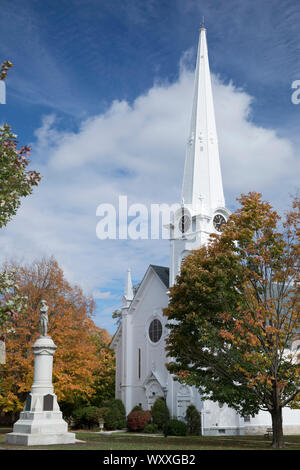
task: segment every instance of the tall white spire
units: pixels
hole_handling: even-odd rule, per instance
[[[128,267],[126,280],[124,293],[123,298],[123,308],[128,308],[130,304],[133,299],[134,295],[133,294],[133,289],[131,277],[131,273],[129,268]]]
[[[208,214],[219,207],[225,207],[225,203],[220,166],[218,146],[213,99],[209,64],[206,39],[206,30],[203,24],[200,30],[194,88],[194,97],[191,122],[190,133],[187,145],[184,174],[182,193],[182,201],[186,204],[191,205],[192,210],[198,213]]]

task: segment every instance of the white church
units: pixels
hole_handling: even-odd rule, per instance
[[[260,412],[254,417],[242,417],[225,405],[203,400],[196,388],[187,386],[176,382],[165,366],[168,360],[165,349],[165,343],[168,333],[166,326],[167,318],[163,316],[163,310],[168,304],[168,290],[174,283],[183,259],[190,250],[196,249],[206,243],[211,233],[220,231],[230,214],[225,205],[219,155],[210,72],[206,39],[206,29],[201,26],[195,75],[194,95],[190,131],[188,138],[182,189],[182,208],[175,213],[169,225],[170,241],[170,268],[152,265],[149,266],[136,292],[133,291],[130,271],[128,270],[123,302],[121,322],[111,344],[116,354],[116,383],[115,396],[123,401],[127,415],[135,405],[141,405],[145,410],[150,409],[156,399],[165,396],[171,416],[184,420],[187,407],[193,403],[201,414],[202,435],[241,434],[250,434],[265,433],[267,428],[271,427],[271,415],[267,412]],[[283,412],[284,434],[300,434],[300,410],[285,408]]]

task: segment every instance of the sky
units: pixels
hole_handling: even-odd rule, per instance
[[[120,307],[127,268],[130,267],[134,285],[140,282],[149,264],[169,265],[169,240],[100,240],[96,235],[97,207],[104,202],[118,207],[119,195],[126,195],[129,204],[179,203],[180,197],[186,144],[191,113],[194,73],[200,22],[205,17],[225,199],[228,210],[236,210],[238,195],[256,190],[279,211],[285,210],[299,187],[300,106],[292,102],[292,83],[300,78],[300,3],[296,0],[112,0],[26,0],[0,0],[0,61],[9,60],[14,64],[6,81],[6,104],[0,104],[0,123],[7,122],[18,136],[19,141],[32,147],[30,168],[41,172],[43,179],[31,196],[23,200],[17,215],[0,233],[0,262],[13,259],[26,263],[43,256],[55,256],[68,281],[81,286],[86,294],[94,296],[97,307],[94,323],[114,334],[116,327],[111,312]]]

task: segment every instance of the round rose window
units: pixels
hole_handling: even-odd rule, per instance
[[[161,322],[157,319],[155,319],[150,323],[149,330],[149,337],[152,342],[155,343],[159,341],[162,335],[162,326]]]

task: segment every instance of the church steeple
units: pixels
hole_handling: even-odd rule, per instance
[[[187,147],[186,154],[182,192],[182,200],[185,205],[189,205],[193,213],[210,215],[212,211],[219,207],[225,207],[225,203],[223,189],[220,165],[213,99],[208,55],[206,37],[206,30],[203,19],[200,31],[194,87],[194,95],[190,131]]]
[[[134,296],[133,292],[133,288],[132,284],[131,275],[130,269],[128,267],[127,274],[125,288],[123,298],[123,308],[128,308],[130,305],[131,301],[132,301]]]
[[[230,213],[225,206],[218,147],[218,143],[209,64],[206,39],[206,29],[202,21],[200,31],[194,87],[194,93],[190,131],[186,152],[182,192],[182,204],[180,209],[175,213],[170,225],[170,246],[171,250],[170,265],[170,286],[174,284],[177,275],[180,271],[182,262],[187,254],[192,250],[197,249],[208,242],[212,233],[220,232]]]

